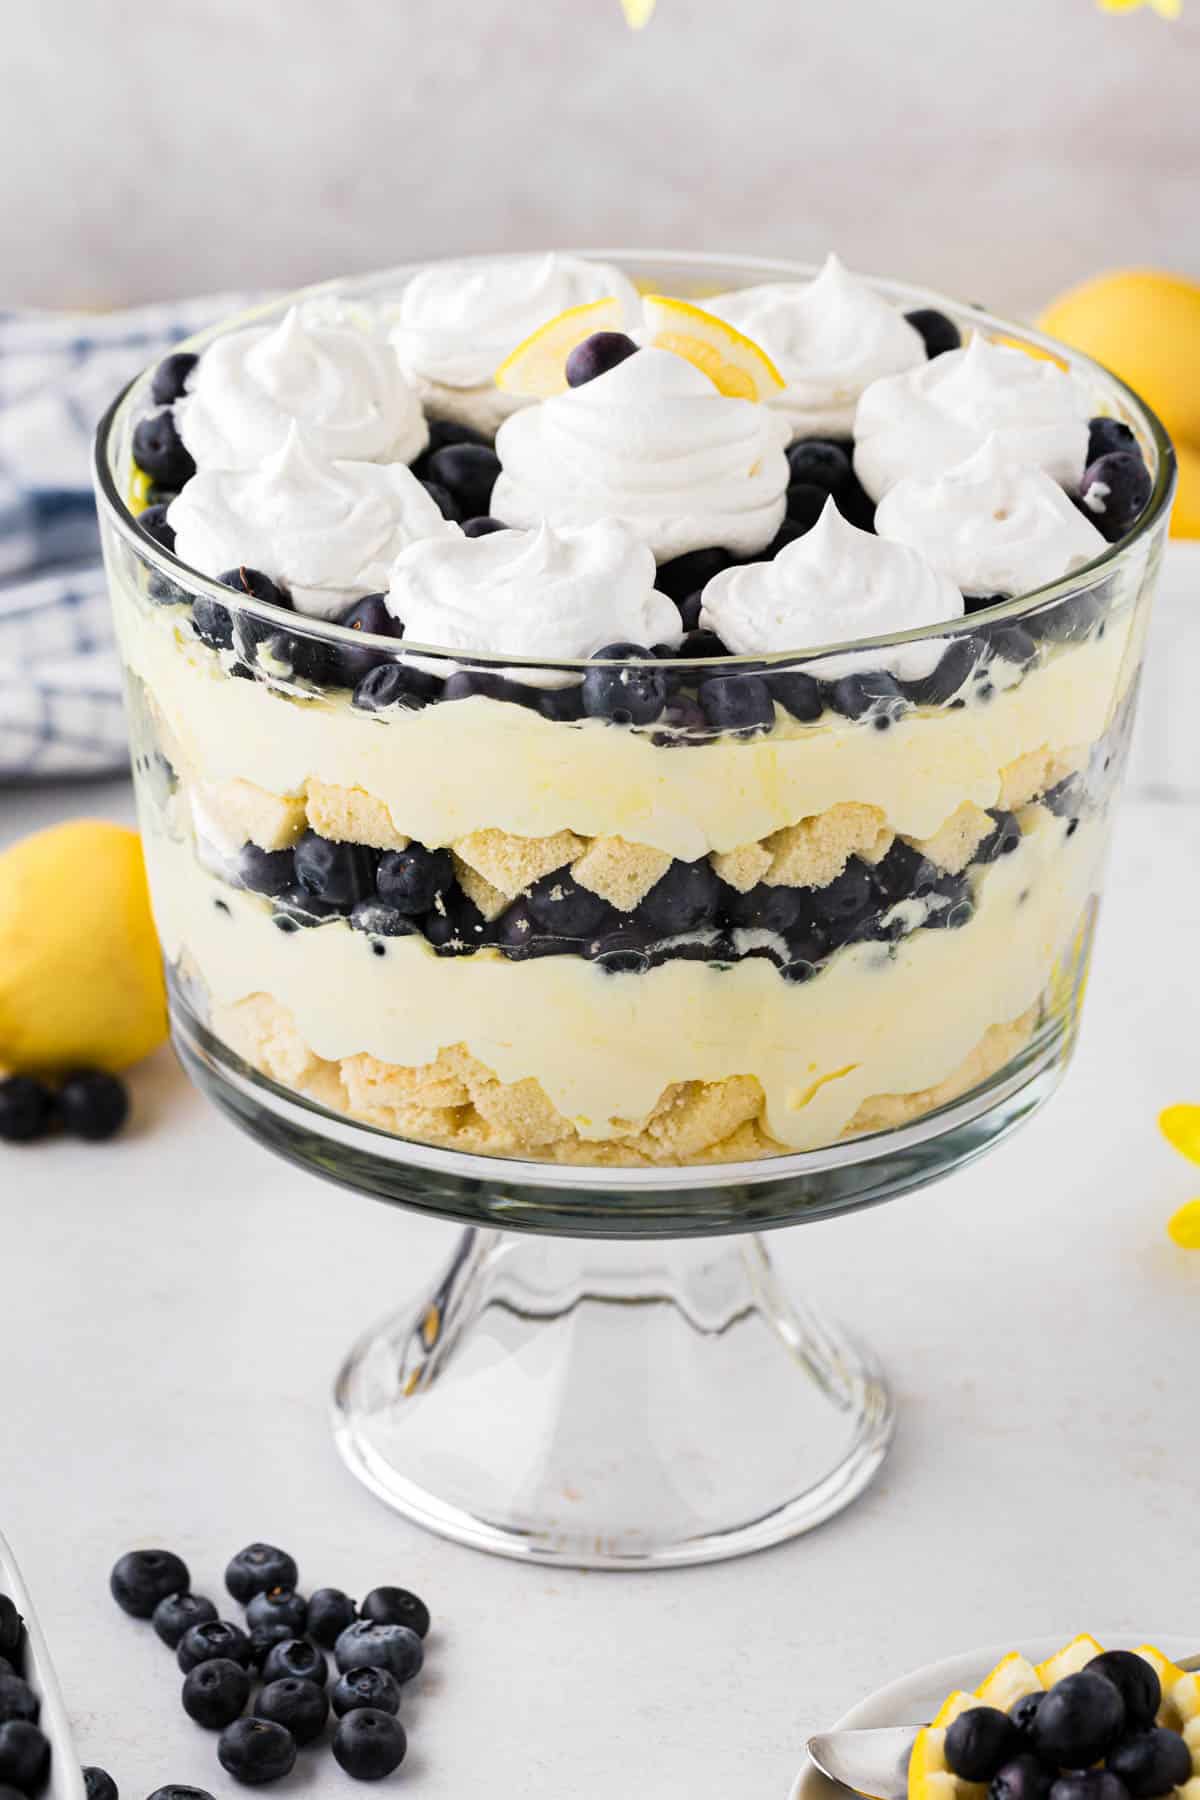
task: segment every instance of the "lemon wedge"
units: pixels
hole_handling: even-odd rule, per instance
[[[727,396],[759,402],[786,385],[776,365],[759,345],[713,314],[683,300],[651,294],[643,302],[648,344],[684,357],[711,378],[718,391]]]
[[[524,398],[549,398],[566,390],[565,364],[570,352],[595,332],[620,329],[623,322],[621,302],[614,296],[566,309],[549,320],[524,339],[497,368],[494,378],[496,386],[507,393]]]
[[[1085,1634],[1078,1636],[1051,1658],[1037,1666],[1037,1675],[1042,1686],[1048,1689],[1067,1676],[1081,1672],[1093,1659],[1103,1653],[1103,1648],[1094,1637]]]

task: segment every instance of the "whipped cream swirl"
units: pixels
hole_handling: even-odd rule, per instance
[[[736,566],[716,575],[704,589],[700,622],[717,633],[731,651],[743,655],[801,652],[810,647],[857,638],[870,639],[962,618],[965,609],[962,593],[913,549],[860,530],[847,522],[830,499],[816,525],[770,561]],[[934,639],[829,657],[805,666],[830,680],[859,671],[885,669],[901,680],[919,681],[934,671],[947,646],[944,640]]]
[[[401,294],[390,339],[404,368],[419,379],[462,390],[491,384],[497,367],[526,336],[567,308],[613,296],[620,298],[628,322],[639,315],[638,297],[626,277],[614,266],[556,253],[434,264],[415,275]]]
[[[397,554],[418,539],[460,536],[460,529],[445,519],[434,501],[405,465],[324,460],[317,455],[299,427],[293,424],[282,448],[251,471],[200,469],[171,504],[167,517],[176,534],[175,552],[181,561],[212,577],[242,565],[260,570],[288,589],[298,613],[332,619],[358,596],[386,589]]]
[[[293,422],[303,426],[313,453],[328,459],[408,463],[428,444],[428,431],[416,392],[405,379],[394,351],[385,343],[337,314],[327,301],[323,318],[313,303],[291,308],[276,326],[251,327],[217,338],[204,350],[175,412],[179,431],[198,468],[248,469],[281,449]]]
[[[535,660],[584,659],[615,641],[678,646],[681,638],[681,615],[672,600],[654,589],[655,567],[652,553],[621,524],[611,520],[576,528],[557,529],[544,523],[529,531],[511,529],[472,539],[462,535],[414,544],[397,558],[387,599],[389,610],[403,623],[407,640],[465,653],[506,654]],[[520,667],[501,671],[527,684],[544,687],[565,686],[579,678],[567,672]],[[415,663],[446,675],[446,664],[412,658]]]
[[[794,437],[850,437],[857,403],[864,389],[877,379],[917,368],[926,362],[925,342],[900,312],[831,253],[817,278],[809,283],[771,283],[726,293],[705,301],[704,306],[762,345],[774,360],[787,386],[769,396],[768,403],[785,414]]]
[[[926,479],[911,476],[898,482],[882,500],[875,516],[878,535],[918,551],[941,574],[971,596],[1022,595],[1057,581],[1106,551],[1107,543],[1053,478],[1036,466],[1011,464],[1000,440],[993,434],[976,454],[954,469]]]
[[[646,348],[595,379],[516,414],[503,424],[495,444],[502,466],[491,501],[493,514],[511,524],[531,526],[543,518],[555,525],[582,525],[613,516],[623,521],[663,561],[699,548],[719,546],[744,557],[758,553],[771,542],[784,518],[788,477],[786,423],[763,405],[719,394],[709,377],[684,358],[665,350]]]
[[[865,490],[876,502],[904,476],[933,477],[969,459],[993,434],[1008,461],[1040,467],[1066,488],[1077,488],[1083,471],[1088,441],[1088,404],[1080,382],[1055,364],[975,335],[965,349],[948,352],[918,369],[878,381],[864,391],[855,414],[855,469]]]

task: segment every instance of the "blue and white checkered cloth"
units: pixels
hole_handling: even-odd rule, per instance
[[[0,309],[0,781],[113,771],[126,764],[126,745],[118,666],[102,566],[91,479],[91,441],[96,423],[119,389],[148,362],[155,360],[182,339],[246,305],[241,296],[218,296],[107,314],[68,314]]]

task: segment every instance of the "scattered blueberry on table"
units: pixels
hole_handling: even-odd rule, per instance
[[[25,1143],[44,1138],[57,1127],[85,1141],[102,1142],[118,1134],[130,1114],[128,1092],[120,1077],[101,1070],[77,1070],[65,1076],[56,1086],[28,1074],[13,1074],[0,1079],[0,1142]]]
[[[296,1590],[300,1572],[293,1556],[273,1545],[255,1541],[237,1553],[226,1566],[224,1586],[245,1611],[245,1627],[218,1617],[213,1601],[193,1593],[187,1564],[168,1550],[140,1550],[124,1554],[113,1567],[109,1587],[121,1608],[135,1618],[152,1619],[156,1634],[174,1653],[184,1676],[180,1700],[195,1724],[219,1733],[217,1757],[225,1772],[244,1785],[264,1785],[286,1776],[295,1765],[299,1749],[320,1743],[333,1712],[332,1754],[344,1772],[356,1780],[379,1780],[397,1769],[407,1752],[407,1736],[398,1719],[402,1686],[416,1677],[424,1664],[424,1640],[430,1629],[430,1611],[418,1594],[397,1585],[372,1588],[360,1606],[339,1587],[316,1588],[307,1600]],[[6,1782],[18,1791],[16,1800],[28,1800],[36,1792],[37,1768],[36,1700],[17,1676],[0,1670],[0,1800]],[[89,1800],[118,1800],[116,1786],[103,1770],[84,1770]],[[20,1647],[21,1621],[0,1596],[0,1646]],[[158,1789],[149,1800],[212,1800],[206,1790],[173,1784]],[[327,1649],[337,1665],[331,1687]]]

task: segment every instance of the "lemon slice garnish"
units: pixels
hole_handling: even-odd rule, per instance
[[[549,320],[524,339],[498,367],[494,377],[496,386],[505,392],[525,398],[547,398],[566,390],[565,363],[571,351],[595,332],[620,329],[623,322],[622,303],[614,296],[566,309]]]
[[[1049,1659],[1037,1666],[1037,1674],[1043,1686],[1048,1689],[1067,1676],[1081,1672],[1095,1657],[1103,1653],[1103,1648],[1095,1638],[1086,1633],[1078,1636]]]
[[[643,301],[648,344],[684,357],[709,377],[721,394],[758,402],[787,385],[774,363],[758,344],[713,314],[683,300],[650,294]]]

